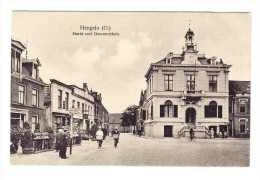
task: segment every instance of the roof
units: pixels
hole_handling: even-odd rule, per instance
[[[73,87],[69,85],[63,83],[55,79],[50,79],[51,83],[55,83],[62,86],[67,88],[73,90]]]
[[[11,39],[11,44],[12,44],[17,47],[23,50],[27,49],[26,48],[21,42],[13,39]]]
[[[109,123],[112,124],[120,124],[121,122],[122,113],[112,113],[114,114],[109,114]]]
[[[39,66],[41,66],[41,64],[38,58],[32,59],[30,59],[22,58],[22,63],[33,63]]]
[[[235,81],[231,80],[233,81],[229,81],[229,94],[247,93],[250,93],[250,91],[251,85],[250,87],[251,82],[249,81]]]

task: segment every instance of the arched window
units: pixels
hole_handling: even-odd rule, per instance
[[[164,107],[164,113],[165,117],[172,117],[172,110],[173,112],[172,107],[173,105],[171,101],[170,102],[169,100],[165,102]]]
[[[178,117],[178,105],[173,105],[173,103],[169,100],[168,100],[162,105],[160,105],[160,117]]]
[[[222,106],[218,106],[216,101],[211,101],[208,106],[207,104],[205,107],[205,118],[222,118]]]

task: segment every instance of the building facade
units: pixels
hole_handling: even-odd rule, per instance
[[[80,88],[74,85],[68,85],[54,79],[50,79],[51,83],[45,90],[45,95],[46,117],[48,122],[56,129],[61,128],[65,126],[68,130],[73,132],[75,137],[79,132],[84,133],[88,133],[94,121],[94,97],[89,93],[86,82],[83,84],[83,88]]]
[[[22,129],[24,124],[27,121],[30,125],[31,130],[33,133],[36,129],[41,130],[45,124],[44,97],[44,88],[47,84],[42,81],[39,75],[39,68],[41,64],[38,58],[32,59],[22,58],[22,53],[26,48],[21,42],[12,39],[11,42],[11,125],[20,126]]]
[[[250,137],[250,81],[229,81],[229,96],[230,94],[229,103],[229,113],[230,125],[229,127],[230,135],[234,137]]]
[[[224,64],[222,60],[215,57],[207,58],[204,54],[200,54],[194,41],[195,33],[189,29],[185,36],[185,45],[181,54],[175,54],[171,52],[163,59],[155,63],[151,64],[145,76],[147,84],[147,88],[144,97],[144,101],[141,107],[142,111],[142,117],[144,120],[144,132],[146,136],[155,137],[174,137],[176,138],[186,136],[190,127],[194,128],[197,137],[202,137],[209,138],[210,134],[209,131],[213,129],[216,135],[223,129],[228,132],[229,116],[228,108],[229,98],[229,92],[228,77],[230,65]]]
[[[109,129],[109,113],[105,107],[102,102],[102,97],[101,93],[96,92],[91,90],[91,94],[94,98],[94,120],[95,124],[99,125],[103,128]]]

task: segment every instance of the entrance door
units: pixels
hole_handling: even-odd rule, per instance
[[[186,117],[185,115],[186,123],[190,123],[195,124],[196,116],[196,110],[193,108],[188,108],[186,111]]]
[[[174,126],[164,126],[164,137],[173,137],[173,129],[172,131],[173,127]]]

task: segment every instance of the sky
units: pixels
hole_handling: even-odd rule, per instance
[[[28,58],[38,58],[42,65],[40,69],[40,76],[45,83],[50,83],[49,79],[55,79],[67,84],[72,84],[82,87],[82,83],[87,83],[89,88],[102,94],[103,104],[110,113],[120,113],[128,106],[133,104],[138,105],[141,91],[146,89],[146,82],[144,76],[150,65],[162,59],[170,52],[178,54],[182,52],[182,48],[185,43],[184,37],[189,27],[194,31],[197,45],[197,50],[208,57],[216,56],[219,60],[220,58],[227,64],[232,65],[229,76],[229,80],[250,80],[251,24],[251,17],[250,13],[201,13],[195,12],[191,13],[183,12],[59,12],[33,11],[29,12],[23,11],[14,11],[12,15],[12,38],[20,41],[27,45],[28,53]],[[73,35],[73,32],[94,33],[94,30],[80,30],[81,25],[88,27],[100,27],[96,32],[110,32],[119,33],[119,36],[95,36],[85,35],[81,36]],[[111,28],[110,30],[101,31],[102,26],[107,26]]]

